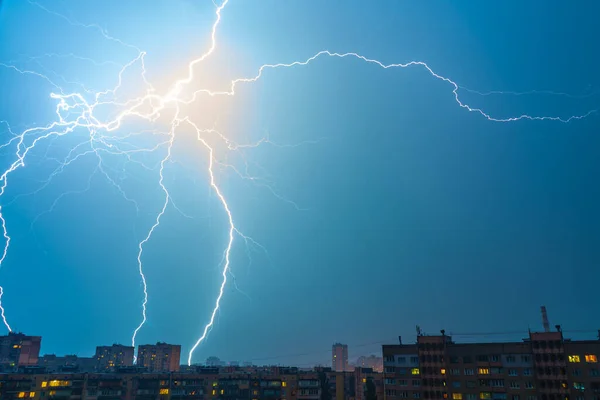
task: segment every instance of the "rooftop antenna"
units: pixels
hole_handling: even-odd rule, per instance
[[[548,320],[547,311],[545,306],[541,306],[541,310],[543,325],[545,333],[546,332],[550,332],[549,322]]]

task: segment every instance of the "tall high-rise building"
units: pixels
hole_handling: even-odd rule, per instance
[[[175,345],[159,342],[155,345],[139,345],[138,352],[137,365],[147,368],[148,372],[174,372],[179,371],[180,361],[181,345]]]
[[[9,332],[8,335],[0,336],[0,365],[5,369],[16,368],[20,366],[32,366],[37,365],[38,361],[41,344],[41,336],[30,336],[20,333]]]
[[[339,343],[335,343],[332,347],[332,370],[338,372],[349,371],[348,360],[348,346],[344,344]]]
[[[134,347],[117,344],[113,344],[112,346],[97,346],[95,355],[96,361],[96,371],[110,371],[120,367],[133,366],[134,351]]]

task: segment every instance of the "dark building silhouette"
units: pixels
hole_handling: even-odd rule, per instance
[[[0,336],[0,367],[4,370],[13,370],[19,367],[30,366],[34,366],[38,364],[39,355],[41,344],[41,336],[30,336],[20,333],[9,332],[8,335]]]
[[[80,357],[73,355],[57,356],[53,354],[48,354],[39,358],[38,366],[43,367],[45,371],[50,373],[55,372],[95,372],[97,365],[97,359],[94,357]]]

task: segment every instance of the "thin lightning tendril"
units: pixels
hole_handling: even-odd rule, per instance
[[[1,150],[16,144],[15,160],[0,176],[0,197],[4,195],[8,182],[9,175],[19,168],[25,166],[25,159],[40,141],[57,138],[70,134],[79,129],[88,129],[89,138],[73,147],[64,160],[54,159],[59,165],[36,193],[48,185],[54,177],[79,158],[94,153],[99,159],[98,169],[126,200],[136,204],[102,167],[102,154],[125,156],[129,162],[138,164],[149,170],[147,166],[131,158],[136,152],[153,152],[166,146],[166,152],[158,167],[159,185],[165,197],[161,207],[145,237],[138,243],[137,264],[143,290],[142,319],[133,332],[131,343],[135,348],[137,335],[147,321],[148,288],[143,266],[143,250],[160,224],[170,204],[177,210],[165,183],[165,167],[171,158],[176,132],[184,123],[193,130],[199,143],[206,149],[208,156],[207,172],[211,188],[219,200],[227,218],[227,242],[224,252],[219,290],[208,322],[204,326],[201,334],[188,353],[188,364],[191,365],[194,352],[211,331],[220,308],[229,275],[235,279],[231,271],[231,253],[236,235],[240,236],[246,244],[250,243],[266,250],[251,237],[246,236],[236,227],[231,209],[215,177],[215,166],[230,168],[242,178],[256,181],[255,178],[231,165],[219,161],[215,156],[215,151],[203,135],[210,133],[219,138],[229,151],[256,147],[263,143],[278,145],[266,138],[254,144],[240,145],[230,140],[215,129],[201,129],[187,116],[181,116],[180,106],[191,104],[201,95],[214,96],[235,96],[237,84],[253,83],[259,80],[267,70],[305,66],[320,58],[326,57],[343,59],[352,58],[385,69],[416,67],[424,68],[431,76],[451,86],[454,99],[458,106],[494,122],[514,122],[519,120],[568,122],[585,118],[598,111],[591,110],[584,114],[567,117],[522,115],[503,118],[495,117],[479,108],[470,106],[459,98],[460,89],[482,95],[513,93],[509,92],[479,92],[460,86],[452,80],[437,73],[424,62],[412,61],[406,63],[386,64],[353,52],[340,53],[323,50],[302,61],[261,65],[254,76],[230,80],[228,90],[218,91],[203,89],[196,90],[186,96],[185,87],[195,80],[195,67],[213,54],[217,48],[216,33],[221,20],[221,15],[229,0],[224,0],[220,5],[216,5],[216,17],[212,26],[208,50],[188,64],[186,76],[175,81],[170,90],[163,96],[158,95],[146,78],[145,52],[110,35],[98,25],[81,23],[49,9],[34,1],[28,0],[30,4],[76,27],[96,30],[106,39],[136,51],[138,55],[125,65],[107,61],[99,62],[72,54],[62,55],[51,53],[30,60],[39,64],[40,57],[70,57],[91,62],[97,65],[113,64],[121,67],[115,88],[93,94],[94,101],[90,103],[82,93],[65,93],[62,88],[46,75],[0,62],[0,66],[22,75],[30,75],[43,79],[57,90],[49,96],[57,102],[55,111],[58,119],[47,126],[30,128],[18,134],[14,133],[6,121],[0,121],[8,126],[11,139],[0,146]],[[166,140],[151,148],[137,148],[124,140],[143,133],[162,134],[154,131],[133,133],[118,137],[107,135],[120,129],[125,118],[138,118],[154,124],[171,106],[175,109]],[[144,83],[146,92],[143,96],[117,102],[117,94],[123,86],[125,72],[139,64],[141,68],[141,77]],[[0,222],[5,242],[0,258],[0,268],[6,259],[11,240],[0,204]],[[121,111],[113,118],[102,122],[95,111],[102,106],[122,107]],[[6,319],[1,301],[4,290],[0,285],[0,315],[8,330],[12,330]],[[287,201],[269,186],[265,185],[276,197]],[[130,149],[122,149],[117,145],[126,143]],[[70,83],[57,74],[53,74],[64,82]],[[89,149],[77,153],[87,145]]]

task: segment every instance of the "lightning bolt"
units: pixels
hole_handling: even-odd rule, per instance
[[[85,25],[34,2],[27,0],[33,5],[73,26],[95,30],[108,40],[136,51],[137,56],[124,65],[111,62],[99,62],[74,55],[59,55],[51,53],[41,57],[70,57],[102,64],[109,63],[120,66],[116,85],[111,89],[95,93],[84,87],[84,93],[66,92],[45,74],[20,68],[11,64],[0,64],[1,66],[21,75],[30,75],[44,80],[57,90],[49,95],[56,103],[56,121],[45,126],[26,129],[19,134],[14,134],[10,128],[11,140],[1,145],[0,149],[16,146],[15,155],[16,159],[0,176],[0,200],[7,188],[9,176],[17,169],[25,166],[25,158],[41,141],[71,135],[76,131],[87,130],[89,134],[84,141],[76,145],[50,176],[45,185],[74,161],[88,154],[95,154],[99,160],[99,169],[126,200],[131,201],[119,185],[101,167],[103,154],[122,155],[133,163],[132,155],[138,152],[154,152],[166,146],[166,154],[161,159],[158,170],[158,183],[164,196],[162,205],[147,233],[138,245],[137,264],[143,290],[142,315],[141,321],[132,333],[131,344],[135,347],[138,334],[147,321],[148,287],[143,265],[143,251],[160,225],[169,205],[177,209],[171,198],[164,176],[165,167],[171,158],[177,130],[183,125],[195,132],[196,138],[206,151],[208,159],[207,173],[211,189],[217,197],[227,217],[227,243],[224,250],[220,285],[209,319],[188,354],[188,365],[192,363],[194,352],[207,337],[214,326],[231,270],[231,253],[236,235],[240,237],[247,243],[259,244],[241,232],[235,224],[232,211],[215,177],[215,166],[230,167],[243,178],[252,178],[234,167],[220,162],[215,155],[215,151],[206,138],[207,133],[220,139],[230,152],[271,142],[267,139],[251,145],[238,145],[214,129],[203,129],[195,124],[188,115],[181,115],[181,105],[191,104],[201,96],[234,96],[238,85],[255,83],[269,70],[306,66],[322,58],[352,59],[384,69],[402,69],[412,67],[424,69],[434,78],[450,86],[454,100],[460,108],[476,114],[492,122],[506,123],[524,120],[537,121],[552,121],[566,123],[588,117],[598,111],[591,110],[583,114],[565,117],[551,116],[538,116],[525,114],[503,118],[494,116],[480,108],[472,106],[460,99],[460,89],[482,95],[505,94],[510,92],[479,92],[459,86],[456,82],[434,71],[427,63],[420,61],[389,64],[353,52],[341,53],[323,50],[306,59],[285,63],[263,64],[253,76],[232,79],[226,90],[199,89],[187,94],[185,88],[195,80],[195,68],[217,50],[217,30],[222,18],[222,12],[230,0],[225,0],[219,5],[215,5],[215,19],[211,28],[209,48],[201,55],[188,63],[186,75],[174,82],[166,94],[160,96],[146,78],[145,52],[110,35],[98,25]],[[113,134],[122,128],[124,119],[134,118],[153,123],[170,110],[174,110],[166,140],[150,148],[134,148],[125,140],[132,137],[134,133],[118,137]],[[125,72],[138,65],[142,68],[140,75],[144,83],[145,95],[118,101],[117,94],[122,87]],[[0,268],[6,259],[11,241],[0,204],[0,220],[5,244],[0,259]],[[97,110],[104,106],[112,106],[120,109],[115,117],[102,121]],[[7,329],[12,330],[5,317],[1,302],[4,291],[0,285],[0,314]],[[57,74],[53,74],[66,83],[71,83]],[[94,101],[87,101],[91,94]],[[118,147],[127,144],[129,148]]]

